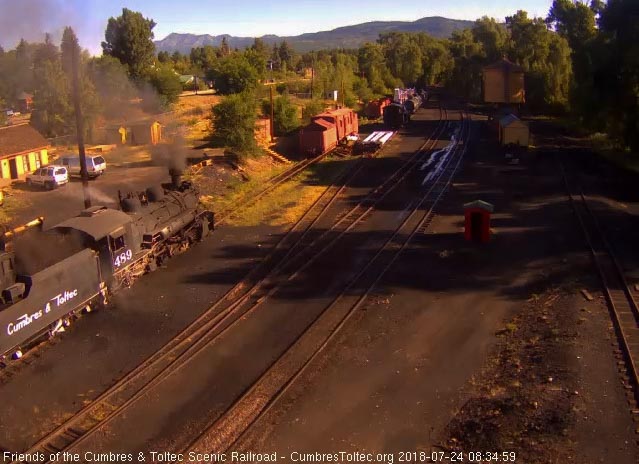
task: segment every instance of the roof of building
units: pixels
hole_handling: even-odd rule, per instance
[[[514,125],[522,127],[527,127],[527,124],[519,119],[518,117],[513,114],[508,114],[499,119],[499,124],[501,127],[505,127],[509,126]]]
[[[483,67],[484,70],[489,69],[501,69],[506,71],[517,72],[524,72],[524,68],[504,58],[497,62],[487,65]]]
[[[90,236],[95,240],[101,239],[118,228],[132,221],[132,217],[121,211],[101,206],[97,206],[82,211],[78,216],[72,218],[62,222],[53,227],[56,229],[71,229],[78,230],[85,233]]]
[[[312,129],[313,124],[321,127],[322,129],[320,130],[325,130],[330,129],[335,127],[333,122],[320,118],[316,118],[318,119],[313,119],[309,125]]]
[[[337,109],[326,111],[315,116],[313,117],[334,117],[340,115],[353,113],[353,110],[349,108],[339,108],[341,109]]]
[[[492,213],[494,211],[494,207],[491,203],[481,200],[476,200],[471,202],[470,202],[463,205],[465,209],[476,208],[482,209]]]
[[[24,100],[31,99],[33,98],[33,94],[27,93],[23,91],[19,93],[17,97],[17,100]]]
[[[128,122],[124,125],[129,127],[150,126],[157,124],[161,125],[161,124],[158,120],[150,118],[151,119],[145,119],[133,121]]]
[[[49,142],[34,128],[28,124],[20,124],[0,128],[0,158],[6,157],[45,148],[49,146]]]

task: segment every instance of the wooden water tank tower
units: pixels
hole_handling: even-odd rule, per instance
[[[483,77],[483,91],[485,103],[494,103],[517,104],[525,103],[524,71],[521,66],[511,62],[504,58],[498,62],[485,66],[482,71]]]

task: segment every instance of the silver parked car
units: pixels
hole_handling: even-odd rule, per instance
[[[61,166],[45,166],[37,169],[26,176],[26,182],[28,186],[35,185],[41,186],[49,190],[51,190],[60,186],[67,184],[69,180],[68,172],[66,168]]]

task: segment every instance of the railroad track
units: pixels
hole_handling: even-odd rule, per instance
[[[263,417],[291,387],[336,336],[349,319],[366,300],[385,274],[396,261],[415,235],[422,233],[432,220],[436,206],[448,188],[461,163],[469,134],[469,120],[462,115],[462,141],[458,142],[442,170],[426,187],[422,195],[413,200],[407,209],[409,213],[383,245],[340,293],[291,344],[271,366],[247,390],[241,397],[237,400],[198,437],[189,444],[181,453],[223,453],[230,449],[236,449],[253,425]],[[361,293],[353,292],[354,287],[366,289]]]
[[[360,159],[354,167],[337,182],[328,187],[304,215],[277,244],[263,263],[229,291],[216,303],[167,344],[140,364],[92,402],[24,452],[30,455],[41,451],[47,455],[72,449],[82,444],[96,431],[110,422],[138,400],[153,387],[177,370],[239,320],[246,312],[239,311],[242,306],[251,303],[250,308],[255,308],[269,296],[262,293],[266,289],[269,294],[277,289],[276,282],[268,275],[281,271],[298,249],[308,250],[306,242],[299,240],[297,234],[301,232],[301,237],[305,236],[341,193],[348,183],[362,169],[365,159]],[[420,149],[425,147],[437,132],[436,130]]]
[[[294,165],[285,171],[265,181],[265,187],[255,194],[240,199],[232,209],[223,212],[215,219],[215,226],[219,226],[237,214],[242,209],[251,205],[261,198],[274,190],[285,182],[291,179],[303,171],[310,166],[320,161],[332,153],[330,151],[313,158],[306,159]]]
[[[58,427],[39,440],[22,454],[43,453],[47,456],[53,453],[62,452],[79,445],[91,436],[98,427],[104,426],[137,400],[154,385],[169,374],[174,367],[187,355],[198,347],[197,343],[212,329],[223,323],[226,317],[250,295],[252,282],[261,283],[267,274],[278,266],[284,253],[288,256],[295,243],[294,238],[298,233],[302,233],[320,218],[343,190],[344,186],[361,170],[364,160],[360,159],[352,169],[335,180],[276,244],[267,257],[243,279],[226,293],[213,305],[165,345],[127,374],[92,402]],[[290,171],[286,171],[289,176],[280,178],[280,183],[291,176]]]
[[[617,338],[620,350],[617,354],[621,356],[623,363],[620,367],[625,388],[632,392],[634,403],[632,410],[636,415],[639,402],[639,308],[625,277],[622,267],[599,222],[595,213],[590,206],[587,197],[579,185],[571,184],[563,165],[560,164],[565,188],[576,217],[601,281],[604,295],[608,305],[610,314]]]
[[[333,151],[328,151],[314,158],[306,159],[300,162],[283,172],[265,181],[266,187],[254,195],[241,198],[233,209],[224,212],[220,215],[216,215],[215,222],[215,227],[219,226],[235,215],[242,209],[254,203],[264,196],[271,192],[284,183],[297,175],[303,171],[309,166],[318,162],[330,155]],[[300,228],[297,224],[292,229],[299,230]],[[7,366],[0,364],[1,368],[3,369]],[[23,362],[27,358],[23,356]],[[305,214],[303,220],[308,215]]]

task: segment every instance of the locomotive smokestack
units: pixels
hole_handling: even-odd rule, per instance
[[[152,149],[152,158],[155,164],[165,166],[168,170],[169,175],[171,179],[172,188],[178,188],[181,183],[181,178],[186,167],[186,145],[182,136],[177,134],[171,142],[155,145]]]
[[[171,178],[171,182],[173,187],[176,189],[180,186],[182,174],[183,174],[183,170],[178,168],[169,168],[169,174]]]

